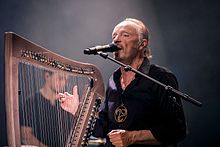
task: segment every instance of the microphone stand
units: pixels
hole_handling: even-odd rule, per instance
[[[108,59],[120,65],[125,68],[123,69],[126,71],[131,71],[144,77],[154,82],[163,87],[164,87],[165,90],[168,91],[175,93],[175,94],[180,96],[180,97],[186,101],[187,101],[197,106],[201,107],[202,105],[202,103],[194,99],[188,95],[179,91],[168,85],[166,85],[158,81],[153,78],[152,78],[145,74],[135,69],[130,66],[123,63],[119,61],[114,59],[114,58],[108,56],[108,54],[100,51],[96,53],[105,59]]]

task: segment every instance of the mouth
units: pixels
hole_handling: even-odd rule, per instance
[[[118,51],[117,52],[123,49],[122,48],[121,46],[117,44]]]

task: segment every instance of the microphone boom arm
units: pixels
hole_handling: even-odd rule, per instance
[[[202,103],[193,98],[186,94],[181,92],[182,91],[179,91],[168,85],[166,85],[147,75],[135,69],[130,66],[123,63],[111,57],[109,57],[107,53],[99,52],[96,53],[105,59],[108,59],[118,64],[123,67],[124,67],[125,71],[131,71],[144,77],[150,80],[163,87],[164,87],[165,90],[175,93],[175,94],[180,96],[180,97],[186,101],[187,101],[197,106],[201,107],[202,105]]]

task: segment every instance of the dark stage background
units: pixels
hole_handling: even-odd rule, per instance
[[[109,61],[97,56],[87,56],[83,54],[83,48],[106,44],[111,42],[111,31],[116,24],[127,17],[134,17],[142,20],[149,26],[151,37],[150,44],[153,54],[152,62],[167,67],[175,73],[179,81],[180,89],[203,103],[201,108],[184,101],[184,105],[189,131],[187,138],[180,143],[178,147],[215,147],[220,146],[220,128],[219,124],[220,116],[220,100],[218,95],[219,91],[220,57],[220,48],[219,50],[220,34],[220,6],[218,1],[196,0],[188,1],[166,0],[105,0],[94,0],[90,1],[82,0],[13,0],[0,0],[0,61],[1,59],[0,69],[1,73],[0,78],[1,83],[0,88],[0,120],[0,139],[1,147],[6,141],[6,130],[4,98],[4,67],[3,36],[5,31],[12,31],[34,42],[66,57],[83,62],[94,63],[101,71],[106,84],[109,76],[117,66]]]

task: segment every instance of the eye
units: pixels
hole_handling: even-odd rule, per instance
[[[124,37],[128,37],[131,36],[127,33],[123,33],[122,36]]]
[[[115,39],[117,35],[118,34],[113,33],[115,34],[112,34],[112,39]]]

